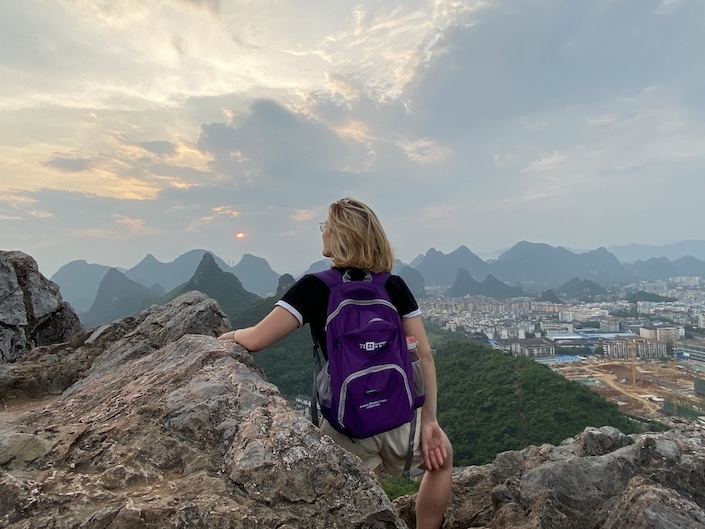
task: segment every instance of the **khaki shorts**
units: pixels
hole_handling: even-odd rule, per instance
[[[374,470],[381,465],[384,473],[396,476],[402,475],[405,467],[408,453],[410,433],[410,422],[393,430],[363,439],[353,439],[335,430],[326,420],[322,418],[321,431],[330,437],[339,445],[360,458],[369,470]],[[411,470],[422,467],[423,459],[420,447],[420,407],[416,412],[416,427],[414,437],[414,450]]]

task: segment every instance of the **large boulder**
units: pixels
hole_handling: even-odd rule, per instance
[[[218,304],[201,293],[189,292],[162,307],[153,307],[135,317],[77,335],[68,343],[34,351],[21,362],[0,367],[0,391],[8,407],[0,413],[0,526],[8,529],[33,527],[162,528],[403,528],[404,524],[376,480],[357,458],[344,451],[288,405],[273,385],[267,382],[249,352],[214,338],[230,327]],[[59,397],[46,396],[63,390]]]
[[[25,355],[32,347],[62,342],[83,329],[77,315],[69,305],[63,301],[57,285],[49,280],[40,273],[36,262],[33,258],[19,251],[0,251],[0,363],[13,362]]]

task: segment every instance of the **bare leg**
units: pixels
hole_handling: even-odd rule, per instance
[[[449,499],[452,481],[453,461],[452,448],[447,436],[443,433],[445,447],[448,455],[441,468],[433,472],[425,471],[416,498],[416,529],[439,529],[442,524]]]

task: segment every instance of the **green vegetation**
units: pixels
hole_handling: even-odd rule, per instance
[[[556,293],[553,289],[549,289],[540,294],[538,300],[542,301],[554,303],[562,303],[561,299]]]
[[[636,291],[638,292],[631,293],[627,295],[627,301],[630,303],[637,303],[638,301],[657,302],[668,302],[677,301],[676,298],[660,296],[660,295],[643,291]]]
[[[584,346],[582,347],[555,347],[555,355],[558,356],[564,355],[573,356],[590,356],[596,354],[590,347]]]
[[[448,343],[436,359],[439,388],[438,406],[440,422],[454,444],[455,464],[461,466],[485,464],[492,461],[499,452],[545,443],[556,444],[579,433],[587,426],[611,425],[628,434],[643,429],[641,425],[620,412],[617,407],[583,385],[567,380],[546,366],[524,357],[516,358],[482,345],[463,343]]]
[[[401,476],[397,477],[391,476],[389,477],[385,477],[382,481],[382,485],[383,489],[390,500],[393,500],[398,497],[402,496],[415,494],[418,490],[420,484],[420,480],[413,480],[409,478]]]

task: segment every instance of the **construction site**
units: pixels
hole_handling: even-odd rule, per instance
[[[693,361],[671,360],[655,360],[645,361],[637,359],[585,359],[585,360],[554,364],[552,367],[566,378],[586,384],[593,390],[619,406],[622,412],[639,417],[664,421],[676,417],[695,420],[705,415],[705,395],[695,393],[696,379],[705,380],[705,364]],[[699,421],[705,425],[705,417]]]

